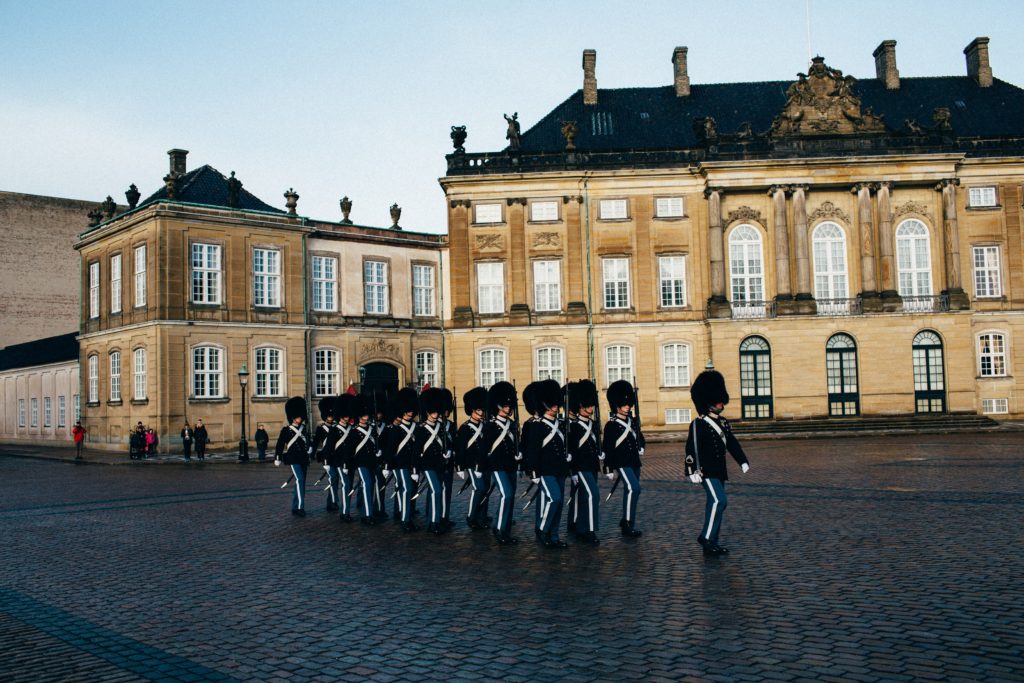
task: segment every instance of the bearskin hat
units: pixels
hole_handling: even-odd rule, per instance
[[[285,404],[285,409],[287,420],[291,424],[297,417],[302,417],[305,421],[307,413],[307,404],[305,398],[301,396],[296,396],[287,400]]]
[[[540,382],[530,382],[524,389],[522,398],[525,409],[529,415],[534,416],[543,412],[543,411],[537,399],[537,395]]]
[[[372,404],[366,395],[361,394],[353,396],[351,402],[351,417],[357,421],[364,416],[371,416],[373,412]]]
[[[386,400],[383,406],[384,424],[390,424],[396,420],[394,419],[402,417],[398,407],[398,400],[397,395]]]
[[[454,396],[450,390],[442,387],[438,389],[442,400],[442,410],[440,411],[442,414],[446,412],[451,413],[454,409]]]
[[[407,413],[418,414],[420,409],[419,405],[420,401],[419,397],[414,389],[407,387],[400,390],[397,395],[396,404],[396,409],[400,417]]]
[[[471,416],[475,410],[480,410],[487,411],[488,395],[487,390],[482,387],[475,387],[464,394],[463,401],[464,411],[467,416]]]
[[[596,407],[598,403],[598,395],[597,388],[591,380],[587,379],[582,379],[576,383],[570,384],[569,403],[569,409],[573,412],[578,413],[582,407]]]
[[[336,418],[340,419],[349,419],[353,417],[353,403],[355,396],[346,393],[335,397],[336,405]]]
[[[333,397],[323,397],[318,403],[318,408],[320,413],[321,419],[326,421],[330,417],[335,417],[335,403]]]
[[[431,387],[421,392],[420,399],[421,414],[424,419],[429,414],[435,412],[439,414],[443,412],[445,405],[445,398],[441,389]]]
[[[617,380],[608,387],[606,394],[610,409],[614,412],[620,407],[626,405],[635,405],[636,401],[635,394],[633,387],[627,380]]]
[[[729,398],[723,375],[716,370],[705,370],[699,374],[692,384],[690,390],[691,398],[699,414],[706,414],[710,407],[718,403],[728,404]]]
[[[516,389],[512,384],[506,381],[499,381],[490,387],[488,391],[488,398],[491,415],[496,415],[503,406],[512,406],[514,409],[518,402]]]
[[[557,406],[563,406],[564,400],[561,386],[553,379],[547,379],[538,383],[536,398],[541,412],[545,412],[551,408]]]

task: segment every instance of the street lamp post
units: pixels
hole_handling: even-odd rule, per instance
[[[360,379],[359,388],[360,393],[365,393],[364,390],[366,374],[366,367],[361,365],[358,369],[359,379]]]
[[[239,453],[238,460],[243,463],[248,462],[249,458],[248,453],[248,442],[246,436],[246,390],[249,377],[249,373],[245,362],[243,362],[238,372],[238,377],[241,390],[242,401],[241,422],[241,437],[239,443]]]

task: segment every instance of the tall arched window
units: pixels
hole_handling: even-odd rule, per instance
[[[773,405],[770,346],[764,338],[757,336],[745,338],[740,346],[740,367],[741,411],[744,419],[770,419],[773,415]]]
[[[606,381],[608,385],[619,380],[624,380],[632,383],[633,379],[635,375],[633,363],[633,351],[632,347],[625,345],[612,345],[607,347],[605,351],[606,369]]]
[[[93,354],[88,357],[87,363],[88,367],[88,392],[87,399],[89,403],[96,403],[99,401],[98,392],[98,378],[99,369],[98,362],[98,355]]]
[[[315,396],[332,396],[340,393],[340,355],[337,350],[328,348],[322,348],[313,350],[314,362],[314,372],[313,383]]]
[[[259,347],[254,350],[255,364],[255,397],[275,397],[283,395],[283,384],[282,380],[283,370],[283,353],[280,349],[269,347]]]
[[[564,356],[563,349],[559,347],[543,347],[536,350],[536,379],[539,380],[553,379],[562,384],[564,380]]]
[[[847,261],[846,254],[846,235],[842,228],[834,222],[823,222],[815,228],[812,235],[815,295],[819,314],[832,315],[849,313]]]
[[[219,347],[207,346],[198,346],[193,349],[193,398],[223,398],[224,385],[223,380],[224,370],[222,362],[222,351]]]
[[[922,330],[913,339],[912,352],[915,399],[915,412],[920,413],[945,412],[945,404],[943,346],[941,338],[932,330]]]
[[[729,240],[730,275],[732,299],[733,303],[742,302],[764,302],[762,239],[757,229],[750,225],[744,224],[737,227],[730,233]]]
[[[487,388],[500,381],[507,381],[507,371],[506,350],[499,348],[482,349],[479,353],[479,367],[480,385]]]
[[[899,293],[901,297],[930,297],[932,293],[930,246],[929,232],[924,223],[915,219],[907,219],[899,224],[896,231],[896,250]],[[914,300],[904,302],[904,310],[915,310]],[[925,310],[930,310],[932,306],[930,301],[923,303]]]
[[[147,372],[146,351],[142,348],[138,348],[133,351],[133,399],[138,400],[145,400],[147,397]]]
[[[857,375],[857,353],[855,340],[848,335],[840,333],[832,336],[826,343],[826,365],[829,412],[830,416],[851,416],[859,414],[859,395]]]

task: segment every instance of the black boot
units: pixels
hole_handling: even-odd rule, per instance
[[[351,515],[347,514],[341,514],[339,519],[343,522],[348,523],[352,523],[354,520]]]

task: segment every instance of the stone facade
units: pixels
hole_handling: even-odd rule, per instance
[[[0,424],[0,442],[56,443],[71,445],[71,429],[75,424],[79,395],[79,370],[77,361],[66,361],[0,371],[0,384],[3,394],[3,412]]]

